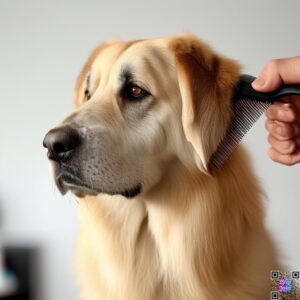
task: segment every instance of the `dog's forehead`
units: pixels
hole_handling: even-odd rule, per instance
[[[120,56],[116,64],[116,68],[119,69],[127,65],[131,66],[136,70],[149,70],[149,67],[156,68],[160,68],[161,70],[165,70],[165,68],[172,64],[172,55],[170,55],[170,51],[164,39],[158,39],[154,40],[147,40],[141,41],[132,45],[125,51]]]
[[[90,69],[92,69],[100,73],[108,73],[116,62],[122,53],[124,53],[128,47],[130,47],[131,43],[117,40],[112,42],[111,42],[103,47],[101,49],[96,56],[90,67]]]
[[[162,68],[173,65],[173,61],[166,39],[154,39],[152,40],[142,40],[126,42],[120,41],[115,41],[102,49],[98,54],[91,66],[98,74],[108,74],[112,72],[116,73],[125,67],[132,67],[136,70],[143,68],[150,63],[153,65],[159,66]]]

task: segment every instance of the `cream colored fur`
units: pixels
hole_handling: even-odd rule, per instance
[[[234,85],[238,78],[239,68],[233,61],[220,57],[195,37],[186,35],[155,40],[136,41],[129,43],[114,41],[103,45],[94,52],[80,75],[77,85],[76,103],[79,108],[75,114],[77,118],[92,109],[106,122],[113,122],[116,129],[124,120],[114,112],[117,105],[105,100],[93,108],[94,102],[83,103],[84,76],[90,68],[101,73],[105,82],[94,82],[96,94],[99,99],[111,91],[119,66],[125,62],[135,63],[147,79],[147,83],[158,96],[148,119],[147,131],[140,133],[151,154],[151,163],[147,169],[150,173],[149,182],[141,194],[130,200],[120,196],[112,196],[101,194],[97,196],[86,196],[80,199],[80,229],[78,242],[77,269],[82,294],[80,299],[89,300],[257,300],[269,299],[269,272],[277,267],[273,245],[263,225],[264,216],[261,190],[249,164],[249,159],[240,146],[220,170],[209,170],[209,158],[224,135],[231,117],[230,102]],[[151,144],[150,136],[157,136],[159,129],[151,130],[160,123],[167,138],[165,143]],[[146,55],[151,62],[151,66],[141,62]],[[157,81],[147,77],[151,72],[156,74]],[[133,144],[138,135],[128,135]],[[142,149],[140,155],[145,155]]]

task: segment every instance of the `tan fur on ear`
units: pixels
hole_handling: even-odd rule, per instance
[[[182,121],[185,134],[188,141],[191,142],[195,150],[195,156],[198,167],[204,172],[208,172],[208,163],[211,156],[221,141],[225,134],[231,117],[231,100],[234,86],[238,80],[239,74],[239,65],[232,60],[220,56],[216,54],[204,43],[194,36],[185,34],[172,40],[170,46],[175,55],[179,86],[182,98]]]

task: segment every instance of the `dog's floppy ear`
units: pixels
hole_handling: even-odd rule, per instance
[[[171,44],[171,48],[174,53],[178,77],[178,82],[182,100],[182,119],[184,132],[188,141],[192,144],[195,152],[195,159],[198,167],[203,171],[208,173],[208,166],[209,160],[224,136],[228,127],[231,115],[231,100],[235,84],[237,83],[239,75],[239,65],[233,61],[215,54],[210,48],[195,37],[190,35],[182,35],[172,40]]]

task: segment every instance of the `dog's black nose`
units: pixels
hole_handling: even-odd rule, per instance
[[[63,126],[65,127],[56,128],[49,131],[46,135],[43,142],[43,146],[48,149],[48,158],[52,160],[59,161],[68,158],[75,148],[80,144],[81,140],[80,136],[77,130],[69,126]]]

